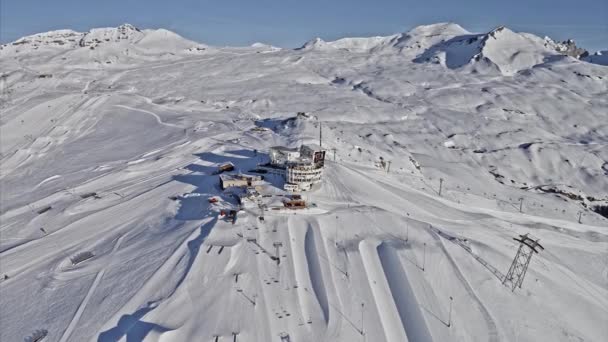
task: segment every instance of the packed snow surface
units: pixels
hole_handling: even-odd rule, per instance
[[[238,48],[207,47],[165,30],[140,30],[128,24],[81,33],[65,29],[26,37],[0,48],[1,89],[0,180],[0,341],[281,341],[605,341],[608,336],[608,220],[598,213],[608,211],[608,68],[601,53],[582,60],[560,55],[551,41],[501,28],[482,34],[473,34],[454,24],[441,23],[386,37],[347,38],[332,42],[313,40],[296,50],[280,49],[262,44]],[[270,146],[318,143],[320,124],[326,157],[322,186],[302,195],[310,207],[302,210],[272,209],[285,195],[280,178],[268,174],[257,204],[243,206],[234,223],[219,214],[237,207],[234,197],[220,189],[215,171],[220,164],[231,161],[238,171],[248,172],[267,160]],[[533,257],[522,287],[515,290],[501,284],[518,249],[517,235],[532,234],[545,248]]]

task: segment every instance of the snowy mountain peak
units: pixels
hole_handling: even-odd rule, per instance
[[[75,46],[83,34],[66,28],[61,30],[57,30],[40,33],[23,37],[11,43],[2,45],[2,48],[10,46],[20,47],[21,46],[30,46],[35,49],[41,46],[62,46],[71,47]]]
[[[564,55],[590,62],[601,64],[605,57],[600,54],[594,58],[583,58],[589,55],[587,51],[576,46],[573,40],[568,40],[558,44],[549,38],[544,39],[532,34],[515,32],[504,25],[499,26],[486,33],[476,34],[470,32],[459,25],[451,22],[443,22],[434,24],[417,26],[407,32],[388,36],[362,37],[347,37],[332,41],[326,41],[317,37],[307,42],[301,47],[295,50],[307,50],[324,51],[343,50],[356,53],[385,54],[394,54],[398,53],[419,62],[423,61],[441,64],[453,69],[468,66],[478,72],[500,73],[506,75],[510,75],[546,61],[548,57]]]
[[[422,38],[423,37],[443,35],[444,36],[452,36],[469,34],[471,33],[459,25],[454,23],[448,22],[442,22],[444,23],[439,23],[427,25],[421,25],[414,28],[407,32],[407,35],[412,36],[418,37]]]
[[[326,46],[326,42],[322,39],[318,37],[315,38],[308,41],[297,50],[308,50],[317,48],[321,48],[325,46]]]
[[[199,53],[206,50],[206,46],[186,39],[171,31],[164,29],[150,29],[142,30],[130,24],[123,24],[117,27],[94,28],[86,32],[78,32],[71,30],[60,30],[47,32],[24,37],[12,43],[0,46],[0,52],[2,56],[15,55],[50,53],[59,49],[62,53],[61,60],[72,60],[79,65],[92,63],[97,64],[101,63],[106,65],[116,63],[149,58],[156,54],[164,58],[183,53]],[[67,54],[63,54],[64,50],[69,50]]]
[[[269,52],[281,50],[281,48],[269,44],[258,42],[256,42],[252,44],[251,43],[250,47],[256,49],[260,51],[264,51]]]
[[[488,35],[494,38],[496,38],[496,35],[501,34],[499,33],[503,32],[507,34],[512,33],[514,32],[504,26],[500,25],[502,26],[499,26],[489,32]]]
[[[117,27],[117,30],[124,31],[134,31],[141,32],[141,30],[134,26],[128,23],[126,23]]]
[[[416,56],[431,48],[451,39],[458,36],[468,35],[470,33],[459,25],[452,23],[447,22],[434,24],[417,26],[405,33],[399,35],[394,41],[393,46],[406,55],[411,55]]]
[[[106,42],[111,42],[116,43],[125,42],[134,43],[143,38],[145,34],[140,30],[129,24],[124,24],[114,28],[99,28],[91,29],[89,32],[85,33],[79,44],[82,47],[95,47],[100,44]]]
[[[559,43],[555,43],[555,49],[562,54],[570,56],[579,59],[583,58],[589,55],[588,51],[582,48],[578,47],[573,39],[569,39]]]
[[[445,37],[416,57],[415,62],[429,62],[443,65],[451,69],[466,67],[485,72],[497,72],[507,75],[512,75],[519,71],[544,62],[549,56],[561,55],[554,43],[531,34],[515,32],[504,26],[500,26],[484,34],[456,34],[449,39]]]
[[[487,58],[499,68],[503,74],[510,75],[522,70],[544,62],[546,58],[552,55],[557,55],[556,51],[545,45],[545,41],[535,35],[523,33],[517,33],[503,26],[501,26],[480,37],[479,50],[480,48],[480,56]]]
[[[332,41],[327,42],[319,38],[312,39],[299,48],[301,50],[313,50],[340,49],[355,52],[395,52],[394,48],[400,49],[421,48],[428,48],[436,43],[458,35],[469,34],[465,29],[458,25],[453,23],[437,23],[439,24],[423,25],[419,26],[405,33],[386,36],[360,37],[347,37]]]

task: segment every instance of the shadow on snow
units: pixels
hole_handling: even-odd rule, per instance
[[[172,287],[171,293],[158,300],[148,302],[145,306],[141,307],[132,313],[123,315],[114,327],[102,332],[98,336],[97,342],[116,342],[124,338],[129,342],[141,342],[152,332],[162,333],[171,330],[161,325],[144,321],[143,318],[157,307],[159,302],[166,298],[171,297],[180,286],[188,274],[199,253],[201,246],[219,219],[217,215],[213,218],[201,226],[199,235],[187,242],[188,252],[188,257],[180,259],[179,263],[187,262],[179,278]],[[208,200],[212,196],[220,197],[224,200],[231,202],[232,198],[222,193],[217,175],[212,175],[217,167],[191,164],[185,168],[193,172],[189,174],[173,176],[173,179],[179,182],[190,184],[196,187],[193,191],[176,198],[181,203],[174,219],[178,221],[189,221],[202,220],[212,216],[211,205]],[[218,164],[229,162],[234,164],[236,170],[245,172],[256,168],[259,162],[263,162],[267,155],[244,149],[240,150],[226,151],[227,155],[206,152],[196,155],[205,161]]]

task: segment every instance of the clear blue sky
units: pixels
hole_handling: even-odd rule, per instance
[[[513,30],[530,32],[542,36],[546,35],[559,40],[574,38],[579,45],[591,50],[608,49],[608,0],[469,0],[465,1],[445,0],[225,0],[208,1],[178,0],[171,1],[149,0],[145,1],[123,0],[0,0],[0,42],[6,43],[28,34],[63,28],[85,31],[91,28],[117,26],[123,23],[130,23],[141,28],[167,28],[193,40],[212,45],[247,45],[259,41],[283,47],[295,47],[316,36],[329,40],[350,36],[387,35],[405,31],[417,25],[448,21],[455,22],[472,32],[483,32],[499,25],[505,25]]]

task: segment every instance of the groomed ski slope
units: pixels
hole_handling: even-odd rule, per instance
[[[434,45],[468,32],[442,23],[412,30],[408,35],[313,44],[298,50],[282,50],[262,45],[246,48],[208,48],[192,52],[182,40],[173,41],[174,56],[155,45],[156,32],[136,54],[123,57],[125,42],[95,46],[96,58],[54,46],[26,51],[27,44],[0,51],[0,66],[3,71],[0,182],[0,341],[28,341],[39,329],[47,332],[43,341],[236,341],[240,342],[361,341],[604,341],[608,333],[604,320],[608,315],[608,220],[589,208],[606,202],[608,69],[569,58],[544,60],[533,66],[512,65],[508,75],[477,63],[455,68],[414,58],[450,47]],[[218,187],[217,165],[229,161],[245,173],[267,159],[270,146],[317,143],[320,123],[327,155],[322,186],[302,196],[312,207],[302,211],[243,209],[233,224],[220,217],[220,210],[234,207],[234,199]],[[528,232],[538,238],[546,249],[533,258],[522,288],[513,292],[501,283],[519,246],[512,238]],[[282,194],[280,178],[269,177],[263,194]],[[86,251],[94,256],[73,265],[71,258]],[[389,170],[376,166],[381,159],[391,162]],[[525,53],[534,53],[534,46],[525,45]]]

